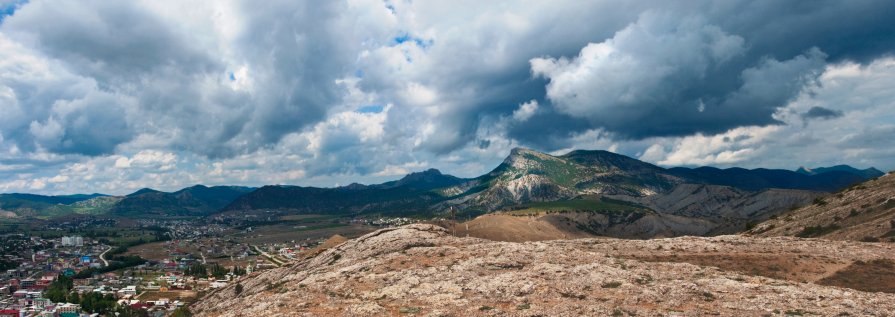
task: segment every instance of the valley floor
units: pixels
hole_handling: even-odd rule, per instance
[[[775,237],[722,236],[709,238],[687,237],[648,240],[586,239],[531,242],[498,242],[474,238],[457,238],[441,227],[417,224],[375,232],[333,247],[315,257],[276,269],[254,273],[235,284],[208,294],[193,307],[198,316],[565,316],[697,316],[712,314],[726,316],[780,316],[803,315],[843,316],[895,316],[895,244]]]

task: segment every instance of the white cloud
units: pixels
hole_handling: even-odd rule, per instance
[[[476,176],[496,166],[513,146],[528,146],[557,153],[575,148],[608,149],[665,164],[704,164],[782,167],[807,160],[806,165],[854,162],[884,166],[892,155],[886,133],[892,130],[891,59],[871,60],[891,51],[891,37],[865,21],[885,21],[888,3],[841,3],[792,10],[789,3],[640,1],[621,3],[614,1],[391,1],[392,9],[379,0],[346,0],[312,4],[300,1],[272,1],[261,6],[251,1],[138,1],[132,2],[32,0],[0,23],[0,176],[0,191],[125,193],[145,186],[171,190],[197,183],[259,185],[277,183],[325,185],[391,180],[402,173],[432,167],[463,176]],[[806,122],[803,115],[815,106],[844,113]],[[857,61],[829,66],[827,61]],[[868,39],[859,44],[846,38]]]
[[[58,184],[59,183],[64,183],[69,181],[69,177],[64,175],[58,175],[46,180],[50,183]]]
[[[884,169],[893,168],[890,158],[894,154],[895,140],[892,136],[895,131],[895,92],[884,88],[895,85],[895,58],[882,58],[864,66],[849,61],[827,66],[815,84],[805,87],[799,97],[777,111],[775,118],[784,124],[762,127],[745,127],[733,129],[716,135],[698,135],[676,138],[655,138],[640,159],[664,165],[702,165],[768,167],[792,169],[798,166],[826,166],[846,163],[866,167],[873,166]],[[813,107],[821,107],[842,112],[842,116],[805,124],[803,114]]]
[[[537,100],[531,100],[531,101],[521,104],[517,110],[513,111],[512,116],[515,120],[522,122],[526,121],[533,116],[538,109],[539,106]]]
[[[177,155],[173,153],[154,150],[144,150],[135,154],[131,157],[119,156],[115,157],[114,164],[113,166],[118,169],[123,169],[138,168],[150,172],[163,172],[172,170],[176,167],[177,161]]]
[[[728,34],[718,27],[697,16],[680,17],[675,15],[650,12],[644,14],[634,23],[615,34],[613,38],[600,43],[592,43],[585,46],[575,58],[535,58],[530,60],[532,75],[550,79],[546,94],[560,110],[571,115],[602,121],[622,120],[627,123],[647,112],[660,111],[664,101],[668,101],[683,90],[690,88],[688,82],[700,82],[714,68],[745,52],[746,46],[742,37]]]

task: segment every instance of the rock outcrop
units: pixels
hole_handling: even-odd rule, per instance
[[[751,273],[715,259],[710,264],[700,263],[699,256],[753,256],[763,262],[762,257],[784,256],[821,263],[823,268],[834,272],[850,263],[890,263],[895,257],[895,245],[789,238],[754,238],[739,236],[704,238],[689,237],[646,240],[588,239],[514,243],[455,237],[442,227],[419,224],[377,231],[331,248],[314,257],[280,268],[251,274],[232,285],[207,295],[191,308],[199,316],[574,316],[700,316],[708,314],[731,316],[829,315],[872,316],[895,316],[895,294],[813,284],[825,274],[819,273],[803,281],[783,275],[779,278],[764,277],[761,271]],[[774,270],[800,272],[804,268],[782,265]],[[893,292],[883,284],[880,289]]]

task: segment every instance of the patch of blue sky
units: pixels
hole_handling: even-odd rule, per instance
[[[18,8],[22,5],[28,1],[14,1],[4,5],[0,3],[0,24],[4,21],[6,17],[13,15]]]
[[[372,104],[368,105],[365,105],[357,109],[356,108],[356,112],[361,113],[380,113],[384,110],[384,106],[380,104]]]
[[[235,75],[232,71],[231,73],[230,71],[229,76],[230,81],[235,81],[236,79]]]
[[[394,37],[393,41],[395,45],[399,45],[408,42],[412,42],[417,46],[424,49],[431,47],[435,42],[431,39],[424,39],[417,37],[415,37],[407,33]]]

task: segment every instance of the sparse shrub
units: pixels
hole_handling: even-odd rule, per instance
[[[621,286],[622,284],[621,282],[615,281],[610,281],[612,282],[608,282],[601,284],[602,289],[603,288],[617,288]]]
[[[871,264],[884,268],[888,269],[892,269],[895,268],[895,261],[888,259],[876,259],[871,261]]]
[[[526,310],[530,309],[531,305],[528,303],[525,303],[517,305],[516,309],[519,310]]]
[[[711,292],[705,291],[701,293],[705,301],[713,301],[715,300],[715,296]]]
[[[327,264],[330,265],[331,265],[338,261],[340,258],[341,260],[341,254],[337,253],[336,252],[333,256],[332,260]]]
[[[891,209],[895,208],[895,199],[888,199],[883,206],[883,209]]]
[[[817,197],[819,198],[815,198],[813,202],[815,205],[822,206],[824,206],[828,203],[821,197]]]
[[[479,311],[489,311],[494,309],[494,307],[488,306],[481,306],[480,308],[479,306]]]
[[[796,234],[797,237],[805,238],[810,237],[814,237],[824,235],[835,231],[841,229],[840,225],[832,224],[827,226],[809,226],[804,228],[800,233]]]
[[[863,237],[860,241],[865,242],[879,242],[879,239],[875,237],[869,236],[865,236],[867,237]]]
[[[237,283],[234,289],[235,295],[238,296],[243,292],[243,286],[241,283]]]

